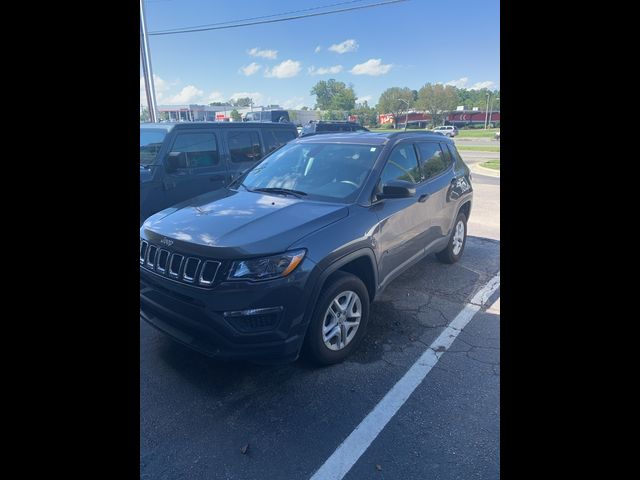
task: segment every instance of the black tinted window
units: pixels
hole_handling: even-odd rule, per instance
[[[281,145],[285,144],[294,139],[298,137],[297,136],[296,132],[288,130],[277,130],[274,132],[276,138],[279,143],[279,145]]]
[[[420,154],[420,158],[425,178],[427,179],[435,177],[446,170],[450,164],[445,158],[443,153],[438,143],[432,142],[417,143]]]
[[[454,146],[450,145],[448,145],[448,149],[455,162],[455,166],[456,170],[460,170],[464,169],[464,163],[457,150]]]
[[[260,159],[262,155],[259,136],[257,132],[230,132],[228,136],[229,151],[232,162],[254,162]]]
[[[271,152],[271,151],[276,149],[279,145],[275,135],[275,132],[271,130],[262,130],[262,134],[265,145],[265,149],[267,153]]]
[[[155,130],[147,129],[140,129],[140,164],[148,165],[154,162],[166,135],[166,130],[153,129]]]
[[[207,167],[219,164],[219,158],[216,138],[213,133],[181,133],[176,136],[172,149],[173,152],[180,152],[185,154],[188,166],[194,168]]]
[[[391,180],[403,180],[418,184],[421,180],[421,174],[419,168],[418,161],[412,144],[404,144],[395,147],[391,154],[383,171],[381,177],[383,186]]]

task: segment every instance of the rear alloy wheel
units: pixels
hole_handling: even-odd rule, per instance
[[[437,257],[442,263],[452,264],[457,262],[462,255],[466,244],[467,230],[467,219],[464,213],[460,212],[457,217],[446,248],[440,252],[435,253]]]
[[[328,365],[341,362],[351,354],[365,333],[369,312],[369,298],[367,288],[358,277],[346,272],[337,272],[330,280],[330,284],[326,285],[319,298],[305,338],[305,353],[313,362],[323,365]]]

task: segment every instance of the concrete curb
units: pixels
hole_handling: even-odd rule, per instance
[[[500,173],[499,169],[498,171],[484,167],[483,167],[478,163],[471,165],[470,168],[472,172],[488,176],[497,177],[495,178],[500,178]]]

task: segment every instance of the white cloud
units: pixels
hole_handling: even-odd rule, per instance
[[[270,69],[266,69],[264,75],[265,77],[286,78],[294,77],[300,72],[301,68],[301,62],[288,59]]]
[[[340,73],[343,69],[343,65],[337,65],[329,67],[320,67],[316,69],[314,65],[308,68],[308,75],[318,75],[335,74]]]
[[[341,43],[331,45],[328,49],[337,53],[342,54],[349,52],[356,51],[359,46],[355,39],[348,39]]]
[[[462,77],[456,80],[451,80],[445,83],[445,85],[450,85],[459,88],[474,90],[479,90],[485,88],[489,89],[494,88],[496,84],[492,81],[488,81],[478,82],[468,87],[469,81],[469,77]]]
[[[261,104],[264,97],[262,93],[258,92],[235,92],[237,93],[233,93],[230,97],[231,100],[235,100],[239,98],[244,98],[248,97],[253,99],[254,106],[255,105]]]
[[[168,90],[170,86],[169,83],[158,76],[154,74],[154,84],[156,95],[156,99],[158,103],[163,102],[165,94]],[[140,76],[140,102],[143,106],[147,104],[144,77]]]
[[[215,102],[222,102],[226,101],[221,92],[217,91],[212,91],[207,98],[206,102],[207,104]]]
[[[361,64],[356,65],[349,71],[353,74],[358,75],[364,75],[377,76],[388,73],[391,68],[392,68],[393,64],[382,64],[380,59],[369,59],[369,60]]]
[[[367,95],[365,96],[357,97],[357,103],[359,103],[370,102],[372,99],[372,95]]]
[[[468,84],[469,78],[467,77],[462,77],[456,80],[451,80],[445,83],[445,85],[448,85],[453,86],[459,88],[466,88],[467,84]]]
[[[256,73],[261,67],[261,65],[256,63],[257,62],[253,62],[248,65],[241,67],[240,71],[246,76],[250,76]]]
[[[320,52],[322,47],[319,45],[314,49],[314,53],[316,53]]]
[[[479,90],[485,88],[490,89],[495,87],[495,82],[491,81],[484,81],[482,82],[478,82],[474,84],[470,87],[470,90]]]
[[[247,52],[250,56],[267,58],[268,59],[276,59],[278,51],[276,50],[260,50],[256,47],[249,50]]]
[[[176,95],[167,99],[166,104],[185,104],[196,103],[197,101],[201,101],[204,93],[203,91],[192,85],[187,85]]]
[[[304,97],[294,97],[287,100],[286,100],[280,104],[284,109],[292,109],[297,110],[301,109],[304,105]]]

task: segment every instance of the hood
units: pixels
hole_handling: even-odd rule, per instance
[[[147,238],[155,243],[165,237],[175,240],[172,248],[190,253],[222,259],[273,254],[283,252],[297,240],[348,215],[347,205],[319,202],[302,199],[242,191],[221,190],[205,194],[157,213],[146,220],[141,228]]]

